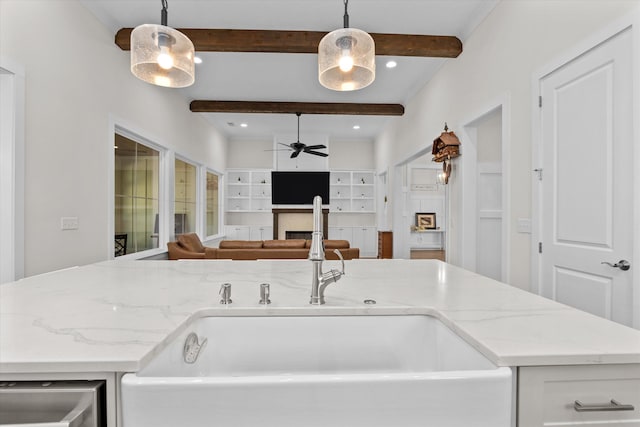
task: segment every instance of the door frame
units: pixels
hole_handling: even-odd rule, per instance
[[[407,223],[409,198],[409,166],[411,162],[425,155],[431,154],[433,144],[431,143],[393,166],[393,178],[391,182],[392,204],[393,255],[394,258],[410,259],[409,236],[409,228]],[[448,230],[445,234],[445,260],[449,263],[450,233],[449,234],[451,219],[450,211],[451,198],[448,184],[445,188],[445,211],[447,212],[445,230]],[[389,177],[387,173],[387,185],[389,185]]]
[[[540,281],[542,276],[541,271],[542,266],[541,255],[538,250],[538,245],[541,240],[542,220],[542,187],[541,182],[534,170],[544,167],[542,161],[542,130],[541,109],[539,105],[539,99],[542,80],[552,73],[625,30],[630,30],[632,34],[633,116],[633,138],[635,142],[633,156],[635,164],[640,164],[640,122],[639,118],[640,108],[640,53],[640,9],[619,19],[593,34],[572,48],[567,50],[556,58],[532,73],[531,85],[532,113],[531,119],[532,127],[532,176],[531,180],[532,196],[532,228],[531,251],[531,291],[539,295],[541,291]],[[633,204],[634,211],[633,222],[633,256],[631,262],[633,268],[640,269],[640,193],[636,190],[640,188],[640,172],[635,167],[632,178],[634,199]],[[634,274],[633,283],[633,327],[640,330],[640,273]]]
[[[510,237],[511,211],[510,195],[511,185],[510,149],[511,145],[511,101],[509,93],[505,93],[490,102],[460,122],[458,127],[461,142],[460,171],[462,181],[460,203],[460,216],[461,230],[458,235],[458,244],[461,267],[476,272],[477,200],[477,137],[476,133],[477,123],[497,110],[501,110],[501,130],[502,206],[502,230],[501,255],[502,263],[501,282],[510,283],[511,241]]]
[[[390,227],[388,219],[388,211],[389,179],[388,168],[383,171],[376,173],[377,184],[376,187],[376,222],[378,229],[384,231],[389,229]]]
[[[25,243],[24,228],[25,182],[25,70],[22,65],[9,58],[0,56],[0,66],[3,86],[10,91],[10,95],[3,98],[3,102],[10,101],[9,114],[11,116],[9,126],[3,126],[3,133],[0,137],[0,152],[10,155],[3,156],[3,178],[0,183],[0,194],[1,198],[0,205],[12,207],[8,209],[4,209],[0,216],[0,230],[2,250],[3,254],[0,283],[13,281],[24,277],[25,271]]]

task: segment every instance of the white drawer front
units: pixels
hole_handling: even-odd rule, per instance
[[[592,366],[541,367],[519,368],[519,422],[518,427],[566,426],[640,427],[640,365],[620,365]],[[623,406],[618,406],[612,410],[577,411],[574,402],[579,401],[585,408],[594,405],[602,407],[616,407],[612,400]],[[628,405],[632,405],[634,409],[630,411]]]

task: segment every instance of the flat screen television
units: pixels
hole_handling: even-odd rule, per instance
[[[310,171],[306,172],[292,171],[272,171],[271,175],[272,195],[272,204],[277,205],[312,205],[314,196],[319,195],[322,197],[322,202],[325,206],[330,203],[329,198],[329,172],[321,171]]]

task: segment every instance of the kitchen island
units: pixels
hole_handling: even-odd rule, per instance
[[[117,426],[117,384],[121,373],[139,371],[168,343],[198,318],[207,316],[396,315],[426,314],[437,318],[496,365],[523,369],[526,378],[528,367],[583,369],[592,367],[615,370],[614,382],[620,370],[638,382],[631,384],[631,397],[635,398],[634,386],[638,385],[636,406],[640,400],[640,332],[436,260],[360,260],[347,261],[345,277],[325,290],[326,306],[309,306],[311,263],[305,260],[226,261],[222,260],[164,261],[109,261],[32,277],[0,286],[0,380],[107,379],[109,426]],[[233,304],[221,306],[218,291],[222,283],[231,283]],[[259,305],[259,285],[270,282],[272,304]],[[326,261],[324,269],[338,268],[338,261]],[[519,425],[535,425],[521,418]],[[376,304],[365,304],[364,300],[374,300]]]

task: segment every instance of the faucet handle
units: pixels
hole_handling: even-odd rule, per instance
[[[230,304],[232,303],[231,296],[231,284],[229,283],[223,283],[220,288],[219,295],[221,295],[222,299],[220,301],[221,304]]]
[[[262,304],[270,304],[271,302],[269,298],[270,294],[270,287],[269,283],[262,283],[260,286],[260,299],[259,303]]]
[[[342,268],[340,273],[341,275],[345,275],[345,268],[344,259],[338,248],[334,249],[334,253],[337,255],[341,262]]]
[[[342,255],[338,249],[334,249],[334,251],[340,260],[342,265],[342,269],[340,272],[336,269],[332,269],[322,275],[322,282],[325,286],[331,283],[337,282],[341,277],[345,275],[345,268],[344,259]]]

